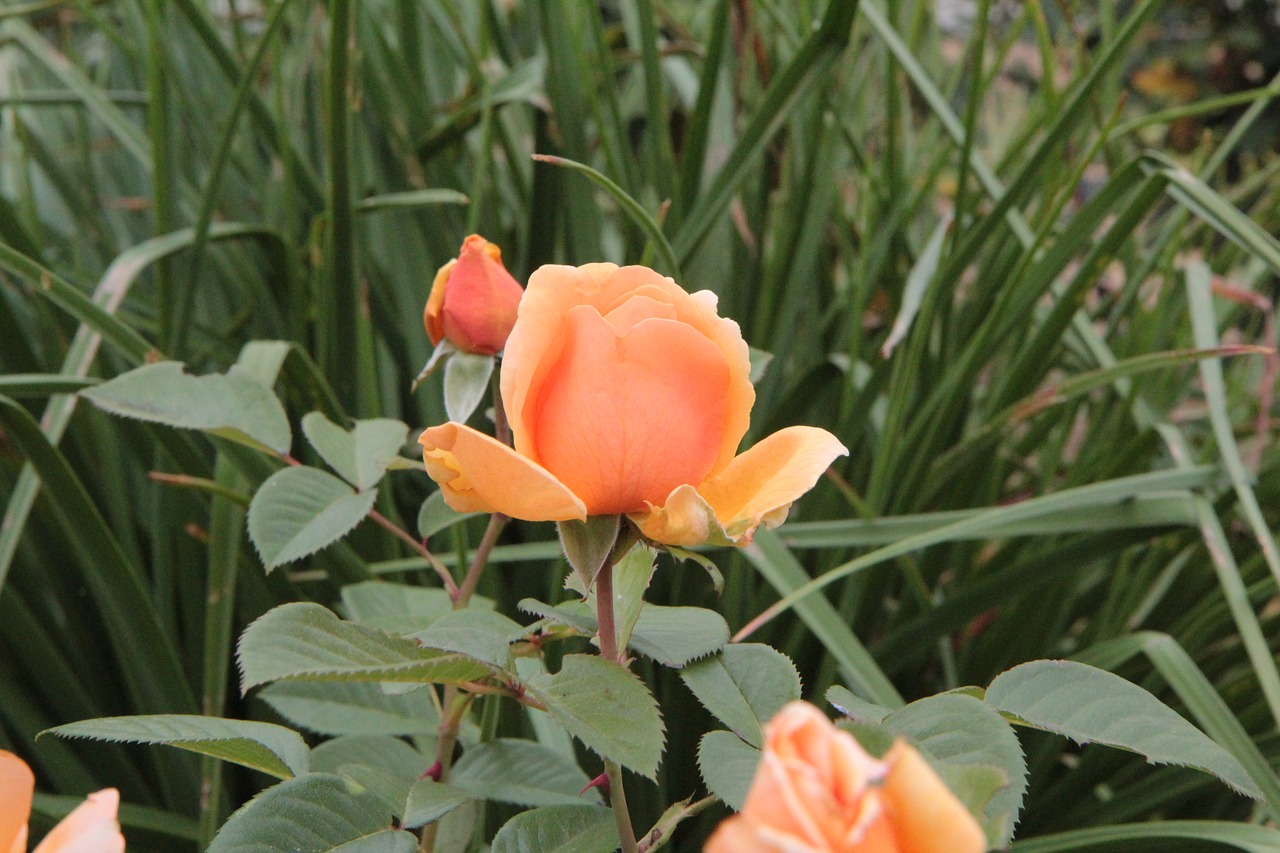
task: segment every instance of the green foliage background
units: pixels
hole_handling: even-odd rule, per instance
[[[1220,362],[1220,343],[1275,345],[1277,158],[1235,148],[1280,92],[1274,81],[1226,99],[1239,110],[1174,159],[1157,150],[1171,122],[1221,112],[1223,97],[1168,104],[1124,95],[1136,48],[1175,13],[1158,2],[1020,3],[1012,17],[947,36],[933,26],[930,2],[558,2],[81,0],[0,5],[0,743],[32,761],[43,791],[69,796],[118,785],[131,850],[189,850],[266,779],[168,751],[62,741],[36,733],[79,718],[188,711],[274,720],[265,704],[238,696],[232,658],[234,636],[279,601],[335,602],[341,585],[370,577],[431,583],[425,564],[368,522],[340,544],[268,576],[245,535],[243,500],[275,469],[237,446],[104,415],[73,393],[162,354],[203,373],[225,370],[254,339],[293,343],[277,388],[295,423],[307,412],[401,419],[416,428],[445,421],[438,378],[411,394],[409,383],[430,354],[420,316],[433,273],[472,231],[497,243],[518,281],[542,263],[643,262],[718,297],[753,347],[772,352],[747,441],[796,422],[831,428],[851,450],[783,528],[744,551],[711,553],[727,578],[721,597],[693,564],[661,566],[651,598],[719,609],[735,630],[812,576],[828,582],[751,636],[789,654],[814,702],[836,683],[886,705],[990,680],[1026,659],[1071,657],[1111,669],[1159,694],[1238,755],[1257,748],[1272,777],[1280,755],[1276,523],[1279,459],[1272,437],[1274,357],[1251,352]],[[1152,828],[1097,829],[1155,819],[1274,822],[1277,803],[1255,805],[1204,774],[1033,732],[1024,736],[1031,783],[1014,849],[1188,849]],[[711,720],[672,673],[642,668],[667,718],[668,751],[657,782],[632,785],[637,826],[702,786],[692,755]],[[524,596],[557,601],[565,569],[547,525],[510,527],[479,590],[508,614]],[[425,475],[400,472],[380,488],[378,510],[410,529],[431,485]],[[432,550],[458,560],[478,543],[482,519],[432,539]],[[724,812],[712,809],[682,831],[675,846],[693,851]],[[564,157],[607,175],[614,186],[530,154]],[[37,801],[37,825],[67,805],[48,795]],[[527,724],[509,707],[500,726],[515,735]]]

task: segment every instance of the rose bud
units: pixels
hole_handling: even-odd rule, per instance
[[[492,355],[503,349],[516,319],[517,311],[523,292],[520,286],[502,265],[500,248],[478,235],[470,235],[465,240],[457,258],[446,263],[436,274],[424,312],[424,324],[433,346],[446,339],[461,352]]]

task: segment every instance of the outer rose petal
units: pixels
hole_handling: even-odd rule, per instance
[[[31,808],[34,789],[34,775],[25,762],[12,753],[0,749],[0,853],[25,853],[27,846],[27,824]]]
[[[444,304],[445,288],[450,274],[458,260],[452,259],[439,269],[434,279],[424,311],[424,325],[432,345],[438,345],[445,336],[444,326],[442,313]]]
[[[464,425],[450,422],[427,430],[420,437],[428,473],[440,485],[447,504],[460,512],[480,511],[495,512],[530,521],[586,519],[586,507],[571,491],[541,467],[494,439]]]
[[[917,751],[904,741],[898,741],[884,758],[891,767],[881,790],[899,846],[904,853],[982,853],[987,850],[986,838],[978,823]]]
[[[89,795],[86,800],[58,824],[35,849],[34,853],[125,853],[125,843],[117,817],[119,794],[115,789],[106,789]]]
[[[684,485],[673,490],[663,507],[650,506],[648,510],[631,516],[644,534],[655,541],[678,546],[687,546],[709,541],[720,544],[746,544],[761,524],[772,529],[782,522],[791,503],[808,491],[834,459],[849,452],[831,433],[816,427],[796,426],[780,430],[733,459],[726,467],[695,488]]]

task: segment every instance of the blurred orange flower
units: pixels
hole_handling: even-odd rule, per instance
[[[838,729],[814,707],[800,701],[788,704],[766,727],[765,749],[742,811],[722,823],[706,845],[704,853],[981,853],[987,849],[985,837],[979,825],[914,748],[903,741],[896,742],[881,762],[867,754],[851,735]]]
[[[497,512],[528,520],[582,520],[591,515],[627,514],[651,540],[676,546],[708,542],[746,544],[761,524],[772,527],[782,522],[791,503],[811,488],[833,460],[848,451],[832,434],[816,427],[794,426],[775,433],[740,455],[734,455],[746,431],[754,399],[748,349],[735,322],[717,316],[715,295],[707,291],[692,294],[649,268],[598,263],[579,267],[547,265],[532,274],[504,353],[500,388],[514,443],[514,450],[475,430],[453,422],[425,430],[421,437],[427,469],[455,510]]]
[[[424,325],[434,346],[446,338],[460,351],[491,356],[503,349],[514,323],[523,291],[502,264],[500,248],[478,235],[470,235],[465,240],[457,258],[446,263],[436,274],[424,312]]]
[[[92,794],[56,826],[35,849],[34,853],[125,853],[125,843],[117,818],[119,795],[115,789],[106,789]],[[0,853],[23,853],[27,850],[28,822],[34,791],[34,775],[24,761],[11,753],[0,750]]]

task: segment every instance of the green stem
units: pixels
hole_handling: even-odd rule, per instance
[[[603,658],[625,665],[617,645],[612,569],[618,555],[615,550],[596,577],[596,595],[600,653]],[[605,759],[604,764],[609,783],[609,796],[622,853],[637,853],[638,847],[631,821],[626,799],[623,776],[620,766],[615,762]]]

